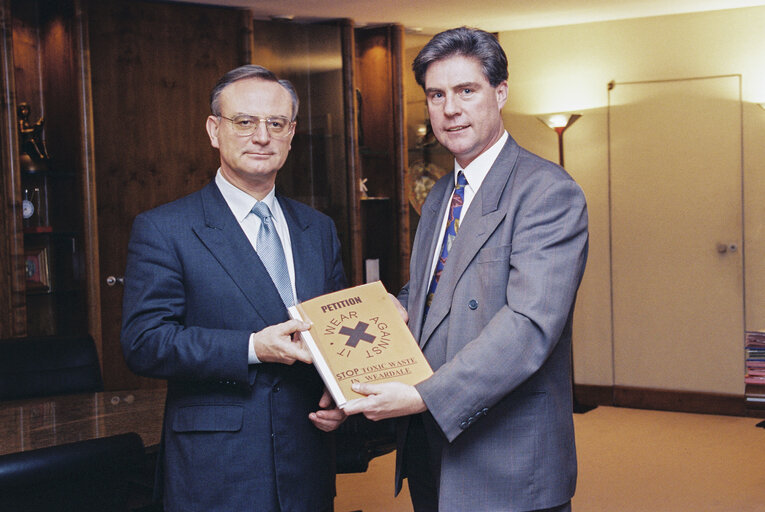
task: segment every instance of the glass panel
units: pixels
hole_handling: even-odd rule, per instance
[[[330,216],[336,223],[342,248],[346,275],[350,277],[351,249],[344,126],[343,83],[340,26],[327,24],[304,24],[262,21],[255,20],[254,25],[255,48],[253,62],[266,67],[282,78],[290,80],[296,88],[300,101],[300,108],[291,152],[277,179],[278,190],[287,196],[305,203]]]
[[[410,207],[410,245],[412,244],[420,216],[420,209],[430,189],[439,178],[453,170],[453,157],[435,138],[430,126],[424,92],[415,80],[411,67],[411,63],[431,36],[412,36],[407,36],[404,67],[404,87],[406,102],[406,130],[408,153],[408,163],[406,184]]]

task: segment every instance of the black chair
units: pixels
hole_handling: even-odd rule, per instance
[[[138,434],[130,433],[0,456],[0,512],[85,511],[130,511],[130,492],[131,480],[141,472],[145,454],[143,442]]]
[[[89,335],[67,336],[33,337],[0,340],[0,400],[12,400],[33,397],[41,397],[62,394],[103,391],[103,384],[98,357],[93,338]]]

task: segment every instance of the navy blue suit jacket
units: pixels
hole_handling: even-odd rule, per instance
[[[312,365],[248,364],[249,334],[287,320],[289,316],[269,275],[213,181],[198,192],[139,215],[134,222],[129,245],[123,305],[122,348],[129,367],[138,374],[168,380],[168,386],[158,482],[162,485],[166,510],[200,511],[271,510],[278,504],[282,511],[316,511],[330,506],[334,496],[334,459],[331,435],[320,431],[309,422],[308,413],[317,409],[324,386]],[[302,204],[278,195],[290,232],[299,301],[343,288],[345,281],[336,229],[330,218]]]

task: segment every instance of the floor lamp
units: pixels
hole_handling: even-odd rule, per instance
[[[552,114],[544,116],[539,116],[538,119],[558,134],[558,143],[559,165],[564,168],[564,158],[563,135],[567,128],[580,118],[582,114]],[[573,413],[585,413],[597,407],[593,405],[585,405],[579,403],[574,392],[574,378],[573,355],[573,344],[572,342],[571,355],[571,378],[573,405]]]
[[[537,118],[546,125],[557,133],[558,137],[558,144],[559,164],[562,168],[564,165],[564,157],[563,134],[566,130],[570,126],[581,117],[581,114],[552,114],[544,116],[538,116]]]

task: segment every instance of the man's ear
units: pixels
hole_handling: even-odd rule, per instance
[[[294,121],[292,125],[291,126],[290,133],[288,141],[288,150],[292,150],[291,143],[292,141],[296,132],[296,127],[297,121]]]
[[[495,89],[497,97],[497,102],[500,110],[502,109],[506,102],[508,98],[508,85],[506,80],[503,80]]]
[[[207,117],[206,125],[206,129],[211,142],[212,147],[219,148],[218,137],[218,132],[220,124],[220,118],[212,115]]]

